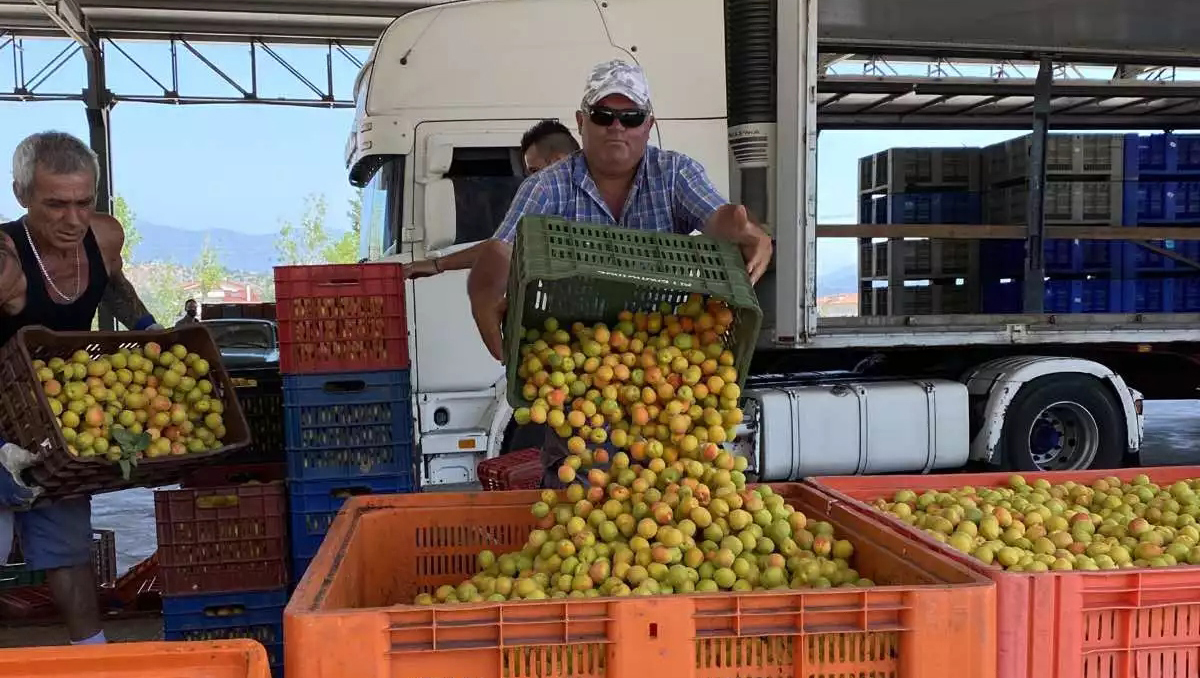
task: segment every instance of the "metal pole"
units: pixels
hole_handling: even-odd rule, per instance
[[[112,171],[109,117],[113,102],[106,86],[104,59],[98,38],[93,34],[90,46],[84,49],[87,72],[87,87],[84,93],[85,110],[89,131],[89,144],[98,157],[99,168],[96,197],[97,210],[107,214],[112,214]],[[102,304],[98,312],[98,326],[101,331],[116,331],[116,322],[111,310]]]
[[[1042,313],[1044,309],[1045,280],[1044,253],[1044,193],[1046,178],[1046,146],[1051,108],[1051,89],[1053,77],[1053,61],[1044,56],[1040,62],[1038,74],[1035,85],[1033,125],[1030,148],[1028,186],[1026,260],[1023,310],[1027,313]]]
[[[778,39],[777,44],[778,64],[775,205],[776,268],[774,340],[780,344],[797,344],[808,340],[815,331],[817,320],[816,287],[816,130],[817,38],[817,0],[779,1],[777,12]]]

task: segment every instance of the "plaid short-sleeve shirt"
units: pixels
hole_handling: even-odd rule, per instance
[[[517,224],[525,215],[551,215],[574,221],[593,223],[643,230],[686,234],[703,229],[709,217],[728,201],[718,192],[699,163],[686,155],[647,146],[622,214],[613,216],[589,173],[582,152],[577,152],[530,177],[522,183],[494,238],[510,243],[514,240]]]

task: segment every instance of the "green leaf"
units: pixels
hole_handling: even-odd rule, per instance
[[[130,460],[125,458],[121,458],[118,462],[122,472],[123,479],[127,481],[130,479],[132,466]]]

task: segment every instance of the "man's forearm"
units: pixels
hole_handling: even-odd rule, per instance
[[[144,304],[140,299],[134,287],[120,270],[110,275],[109,281],[102,300],[103,304],[107,306],[116,320],[127,329],[137,329],[137,324],[148,317],[149,313]]]
[[[489,245],[489,241],[483,241],[465,249],[435,259],[437,271],[442,272],[457,270],[469,269],[473,267],[481,252],[485,250]]]
[[[491,239],[469,249],[477,251],[473,256],[474,260],[467,282],[468,295],[472,300],[489,296],[502,296],[506,288],[509,272],[511,253],[511,246],[502,241]]]

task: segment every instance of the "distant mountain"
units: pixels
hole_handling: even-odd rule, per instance
[[[193,264],[207,236],[220,253],[222,263],[231,271],[269,274],[276,263],[275,234],[247,234],[221,228],[215,228],[207,232],[194,231],[138,220],[137,226],[142,239],[134,253],[136,263],[168,262],[186,266]],[[820,273],[818,279],[818,292],[821,296],[858,292],[858,266],[851,265]]]
[[[137,262],[168,262],[186,266],[193,264],[202,247],[206,236],[218,251],[223,264],[230,270],[262,273],[271,271],[276,262],[275,234],[247,234],[221,228],[214,228],[206,232],[187,230],[138,219],[137,229],[142,238],[134,252],[133,258]]]
[[[857,266],[852,265],[835,269],[822,274],[818,274],[817,293],[822,296],[851,293],[858,293],[859,276]]]

